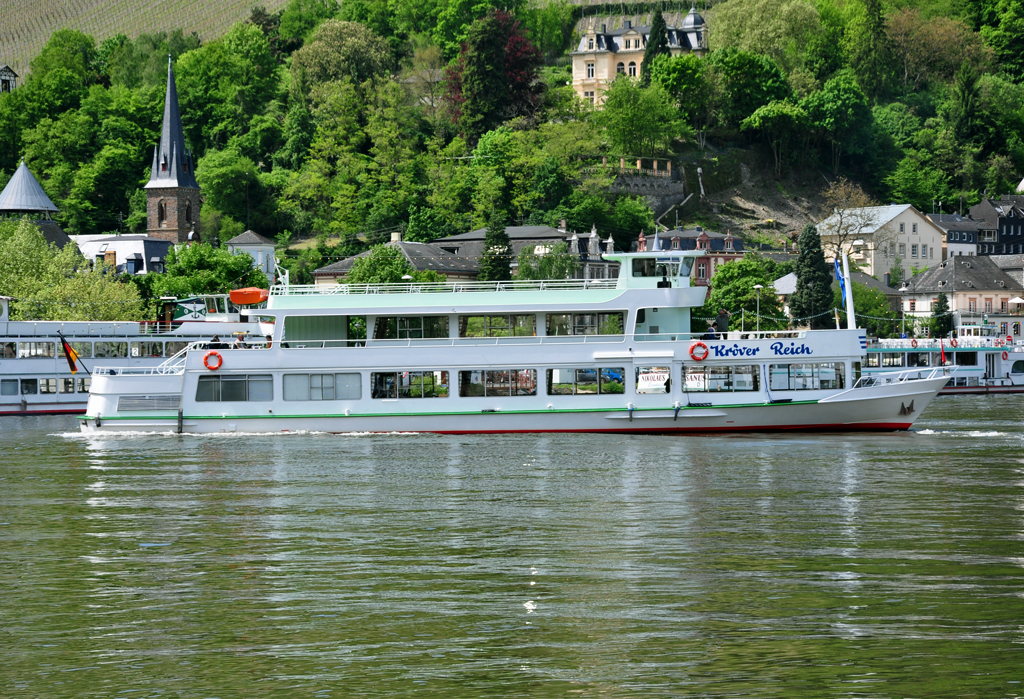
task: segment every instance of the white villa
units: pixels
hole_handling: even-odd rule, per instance
[[[848,253],[852,262],[869,275],[882,280],[888,275],[896,258],[900,258],[905,276],[909,277],[911,268],[929,267],[942,260],[944,233],[932,221],[910,204],[867,207],[838,210],[816,225],[827,257],[834,258],[837,252],[844,251]]]

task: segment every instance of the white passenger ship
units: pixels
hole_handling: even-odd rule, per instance
[[[97,322],[9,321],[9,298],[0,296],[0,415],[79,414],[85,412],[92,381],[91,372],[103,371],[110,367],[128,367],[135,369],[157,366],[195,342],[210,339],[216,334],[233,340],[232,333],[258,334],[259,326],[244,319],[226,295],[208,295],[166,302],[166,320],[159,322]],[[71,372],[60,339],[62,333],[81,358],[76,374]]]
[[[528,282],[273,287],[262,321],[274,330],[272,346],[255,349],[213,349],[199,342],[155,368],[116,367],[94,377],[86,416],[79,417],[82,431],[279,432],[283,431],[483,433],[526,432],[702,433],[753,430],[907,430],[948,379],[945,369],[862,378],[860,372],[867,339],[863,330],[731,332],[724,338],[708,339],[691,332],[690,310],[703,304],[707,288],[690,286],[690,270],[699,251],[607,255],[622,264],[619,279]]]
[[[1024,393],[1024,346],[1015,342],[1012,335],[1000,333],[999,328],[993,325],[964,324],[958,326],[953,338],[885,339],[869,339],[863,373],[871,375],[895,371],[916,371],[923,375],[940,366],[951,368],[953,373],[939,395]]]

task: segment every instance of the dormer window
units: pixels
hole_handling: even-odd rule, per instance
[[[588,39],[588,50],[594,50],[594,40],[595,39],[592,38]]]

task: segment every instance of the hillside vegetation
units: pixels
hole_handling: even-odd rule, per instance
[[[655,31],[638,81],[624,76],[610,85],[604,110],[594,111],[571,91],[568,58],[581,8],[563,0],[534,5],[524,0],[346,0],[291,0],[278,12],[258,8],[216,40],[202,42],[185,31],[101,40],[68,28],[55,33],[32,61],[31,78],[12,94],[0,96],[0,183],[23,155],[61,210],[61,223],[74,233],[139,230],[144,224],[144,185],[161,115],[166,54],[173,54],[186,137],[199,158],[197,176],[206,197],[201,216],[204,236],[226,239],[248,227],[286,244],[309,237],[317,240],[288,263],[300,282],[314,266],[358,252],[401,228],[409,239],[426,241],[485,225],[497,213],[510,222],[555,224],[563,218],[578,232],[596,228],[626,248],[640,230],[653,231],[653,215],[645,199],[613,193],[612,177],[595,164],[624,156],[712,162],[743,149],[744,181],[733,192],[741,219],[771,219],[770,197],[788,204],[795,229],[814,194],[842,176],[859,182],[877,200],[907,201],[923,209],[971,204],[983,195],[1012,191],[1024,169],[1024,4],[1019,0],[816,0],[726,0],[707,11],[712,50],[706,58],[666,56]],[[724,206],[690,212],[687,224],[732,214]],[[651,12],[649,3],[622,4],[624,13]]]

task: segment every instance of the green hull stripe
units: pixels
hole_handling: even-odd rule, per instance
[[[341,418],[403,417],[438,417],[498,414],[506,415],[513,414],[593,413],[629,412],[628,408],[583,408],[579,409],[500,410],[490,411],[420,412],[391,413],[307,414],[283,415],[279,414],[222,416],[194,416],[184,415],[182,419],[189,420],[243,420],[250,419]],[[681,406],[679,411],[731,409],[755,407],[780,407],[798,405],[817,404],[817,399],[784,403],[768,403],[736,404],[705,406]],[[101,421],[132,420],[146,419],[151,420],[177,420],[178,416],[139,415],[141,416],[130,416],[101,417]],[[633,413],[675,411],[674,405],[664,408],[635,408]],[[85,415],[77,418],[84,421],[95,420],[93,416]]]

